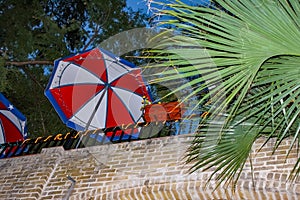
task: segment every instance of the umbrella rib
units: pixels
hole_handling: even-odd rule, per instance
[[[116,60],[112,60],[106,59],[109,60],[111,63],[116,64],[125,70],[127,71],[121,74],[120,75],[120,76],[115,77],[113,80],[109,81],[110,83],[114,82],[118,80],[125,75],[129,74],[131,71],[131,69],[129,69],[121,63],[120,63]],[[106,73],[107,71],[107,70],[109,66],[106,65],[106,61],[105,63]],[[121,72],[120,70],[116,69],[114,70],[118,70],[116,71]],[[107,76],[108,78],[108,74],[106,74]]]
[[[107,68],[108,70],[106,63],[106,62],[103,62],[104,67],[105,71],[106,81],[104,81],[101,79],[101,77],[99,77],[101,81],[103,81],[105,83],[105,82],[108,83],[108,72]],[[103,57],[105,57],[103,52],[100,51],[100,53],[102,57],[103,60],[105,61],[105,58]]]
[[[0,118],[0,127],[2,131],[3,141],[4,143],[6,140],[5,134],[2,121]]]
[[[103,82],[104,83],[106,82],[100,78],[102,77],[100,77],[92,71],[85,67],[78,64],[74,62],[70,62],[70,64],[72,64],[83,70],[84,70],[91,74],[96,78]],[[65,70],[67,68],[66,66]]]
[[[106,87],[108,86],[106,86],[103,91],[103,92],[100,97],[96,105],[94,110],[93,111],[86,125],[85,130],[85,131],[89,129],[88,128],[90,125],[100,105],[105,95],[105,92],[106,94],[108,88]]]
[[[134,121],[135,123],[135,120],[131,112],[130,111],[130,110],[126,104],[124,102],[120,96],[115,92],[114,93],[118,98],[123,105],[123,106],[127,108],[129,114],[133,122]],[[112,87],[111,89],[113,91],[114,91]]]
[[[98,109],[102,101],[102,99],[103,99],[108,88],[107,89],[107,85],[104,89],[104,90],[99,99],[94,110],[93,111],[85,127],[84,131],[87,131]],[[82,140],[83,136],[82,134],[76,146],[76,150],[78,148]]]
[[[142,97],[146,94],[142,94],[142,95],[138,93],[137,93],[134,91],[124,88],[117,86],[112,86],[115,88],[129,92],[130,92],[138,96]]]
[[[14,122],[7,116],[3,113],[1,111],[1,115],[7,120],[10,121],[13,126],[18,130],[18,133],[20,137],[24,137],[23,132],[22,134],[22,130],[20,130],[21,125],[20,120],[19,118],[17,121],[18,124],[17,124]],[[3,122],[2,121],[0,117],[0,123],[4,139],[5,139],[4,141],[6,141],[5,133],[4,126]],[[18,126],[19,124],[20,126],[20,127]]]
[[[130,72],[127,68],[128,72],[128,73],[125,73],[116,78],[112,81],[110,83],[111,85],[114,81],[115,82],[122,78],[123,76],[128,75],[128,74],[134,77],[135,77],[136,80],[139,84],[137,88],[139,88],[143,86],[143,84],[140,85],[141,82],[136,78],[137,77],[131,74],[129,74],[129,72]],[[130,92],[142,97],[143,96],[145,95],[143,93],[142,95],[140,94],[135,92],[135,91],[122,87],[121,87],[114,85],[113,87],[115,88],[122,89],[122,90]],[[146,88],[146,85],[145,86]]]
[[[66,70],[71,64],[77,67],[82,70],[85,70],[86,71],[97,79],[104,83],[106,82],[100,78],[102,77],[100,77],[92,71],[85,67],[80,65],[73,61],[68,61],[68,62],[67,66],[65,66],[59,77],[59,81],[58,85],[60,86],[62,85],[61,82],[61,78]],[[65,62],[64,60],[63,62]],[[106,69],[106,66],[105,67]]]
[[[105,127],[114,125],[118,123],[117,116],[120,108],[127,114],[120,118],[126,123],[130,121],[136,122],[142,116],[139,110],[139,105],[135,105],[143,96],[148,94],[146,86],[140,78],[140,69],[135,67],[134,65],[104,50],[97,48],[98,49],[89,51],[59,60],[55,62],[55,69],[51,76],[52,85],[47,86],[50,98],[59,101],[62,105],[64,110],[59,110],[59,115],[69,114],[70,118],[66,119],[66,125],[73,128],[79,125],[81,130],[87,130],[99,126]],[[71,89],[66,88],[63,92],[55,93],[55,98],[51,96],[51,89],[60,89],[66,86],[70,86]],[[96,90],[91,90],[89,86],[94,84],[98,85]],[[72,100],[79,94],[79,99],[82,93],[85,97],[78,100]],[[69,72],[77,75],[72,77],[65,77]],[[113,99],[119,104],[113,105],[115,103],[110,99],[110,95],[114,95]],[[105,112],[106,108],[106,113],[98,117],[98,112]],[[71,88],[76,86],[80,86],[76,91]],[[116,114],[116,116],[108,117],[108,114]],[[130,96],[123,95],[133,95],[133,101]],[[72,96],[68,95],[72,92]],[[81,87],[81,85],[87,85],[85,86]]]
[[[120,76],[115,77],[114,79],[110,81],[110,84],[112,84],[112,83],[117,81],[124,76],[129,74],[129,76],[130,74],[131,76],[130,71],[131,70],[126,69],[124,69],[128,71],[124,73],[119,75]],[[132,75],[132,76],[133,76],[134,75]]]
[[[54,88],[58,88],[58,89],[71,86],[75,86],[86,85],[95,85],[99,86],[100,85],[104,86],[106,84],[98,83],[87,82],[84,82],[80,83],[76,83],[70,84],[60,85]]]

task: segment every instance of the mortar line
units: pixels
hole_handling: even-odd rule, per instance
[[[54,166],[54,167],[51,172],[45,184],[43,184],[43,187],[39,197],[38,200],[42,200],[40,199],[44,196],[43,194],[53,176],[56,171],[57,166],[58,167],[60,160],[61,159],[58,159]]]

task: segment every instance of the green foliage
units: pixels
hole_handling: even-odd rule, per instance
[[[122,31],[137,27],[144,26],[145,15],[139,12],[134,12],[126,7],[126,0],[112,0],[108,1],[100,0],[68,0],[64,1],[52,0],[1,0],[0,6],[0,89],[6,96],[28,119],[28,129],[30,137],[35,137],[67,132],[69,130],[61,121],[51,105],[44,95],[44,90],[49,79],[49,74],[52,70],[53,66],[45,63],[52,63],[56,59],[84,49],[97,46],[101,41]]]
[[[195,90],[185,98],[187,99],[208,88],[208,94],[204,95],[197,104],[201,105],[209,102],[209,117],[203,121],[201,133],[197,134],[187,156],[187,161],[195,163],[191,170],[206,169],[214,167],[217,180],[235,184],[248,157],[253,143],[257,137],[264,136],[268,138],[276,137],[277,141],[274,146],[274,152],[285,138],[290,137],[294,140],[289,149],[292,149],[295,143],[299,144],[300,123],[299,118],[300,109],[299,88],[300,35],[299,26],[300,5],[299,1],[273,0],[216,0],[218,7],[203,7],[186,5],[179,1],[166,5],[166,9],[161,11],[162,17],[160,21],[161,26],[169,27],[175,34],[171,37],[165,37],[161,34],[161,42],[153,52],[157,54],[152,58],[159,62],[151,64],[151,68],[172,67],[159,75],[153,82],[170,81],[177,81],[182,78],[193,77],[197,75],[202,75],[177,88],[178,91],[192,86]],[[295,166],[294,172],[299,173],[300,157]]]
[[[52,106],[48,100],[44,95],[44,89],[48,81],[49,77],[43,74],[43,69],[38,67],[24,67],[24,70],[21,70],[13,68],[7,71],[7,77],[8,85],[4,92],[5,96],[26,116],[28,123],[29,137],[33,138],[56,134],[59,133],[65,133],[70,131],[62,122],[57,116],[57,114]],[[27,76],[33,76],[30,78]]]
[[[171,92],[166,86],[162,85],[155,83],[157,84],[154,84],[150,85],[151,89],[151,93],[153,97],[155,97],[156,98],[152,100],[157,103],[158,102],[167,102],[178,101],[177,97],[173,94],[174,95],[167,95]]]
[[[5,88],[7,83],[6,78],[7,71],[4,67],[4,59],[0,57],[0,91],[3,91]]]
[[[235,180],[239,177],[243,167],[251,151],[251,148],[256,138],[256,134],[246,129],[250,127],[240,125],[235,128],[234,131],[224,131],[221,138],[219,140],[216,138],[215,129],[217,130],[221,127],[217,124],[210,124],[210,126],[202,128],[201,133],[196,135],[189,149],[190,154],[187,159],[187,162],[193,162],[195,163],[190,170],[190,173],[199,169],[207,170],[211,168],[215,167],[214,171],[210,177],[209,176],[208,182],[214,178],[218,181],[217,187],[223,182],[227,185],[231,184],[232,179],[236,184]]]
[[[29,54],[35,59],[52,60],[64,55],[68,55],[70,52],[76,52],[87,47],[95,46],[105,39],[122,31],[137,27],[144,26],[145,15],[126,8],[126,4],[125,0],[112,0],[108,1],[90,0],[69,0],[65,1],[49,0],[13,1],[4,0],[0,2],[1,10],[0,32],[1,34],[0,42],[1,48],[8,55],[11,60],[19,61],[28,59]]]

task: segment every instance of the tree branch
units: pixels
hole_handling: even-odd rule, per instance
[[[31,61],[19,61],[21,62],[15,61],[9,61],[5,62],[5,65],[13,65],[17,66],[32,65],[53,65],[53,61],[45,61],[33,60]]]
[[[98,35],[98,34],[100,27],[101,26],[96,26],[94,30],[94,34],[90,39],[88,43],[84,46],[83,51],[85,51],[93,41]]]
[[[25,74],[27,74],[33,82],[37,84],[43,91],[44,89],[44,88],[39,82],[32,74],[28,69],[27,66],[19,66],[24,70]]]

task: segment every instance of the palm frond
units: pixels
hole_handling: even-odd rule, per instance
[[[179,1],[174,2],[167,5],[168,9],[162,10],[160,14],[164,16],[160,21],[160,26],[168,26],[175,33],[168,37],[162,37],[152,57],[157,62],[149,64],[149,68],[161,68],[167,67],[151,80],[155,83],[166,81],[175,81],[179,79],[200,75],[199,77],[184,84],[175,90],[180,91],[187,87],[195,88],[193,92],[186,96],[184,100],[189,98],[208,87],[210,92],[198,101],[198,106],[208,101],[210,102],[210,114],[205,126],[211,126],[218,120],[222,121],[218,131],[209,129],[204,133],[195,136],[194,142],[189,150],[187,162],[195,162],[191,170],[206,169],[216,165],[215,173],[220,173],[216,179],[220,181],[226,181],[235,180],[249,155],[252,144],[257,137],[264,135],[270,138],[277,137],[277,141],[274,147],[274,151],[286,137],[292,136],[293,140],[290,150],[299,137],[300,124],[299,117],[300,112],[299,103],[300,84],[299,79],[300,47],[300,5],[299,1],[280,0],[276,1],[268,0],[215,0],[223,9],[208,7],[189,6]],[[206,138],[208,137],[217,139],[218,143],[212,144]],[[245,123],[249,125],[241,130],[240,126]],[[295,166],[294,173],[298,174],[300,170]]]

